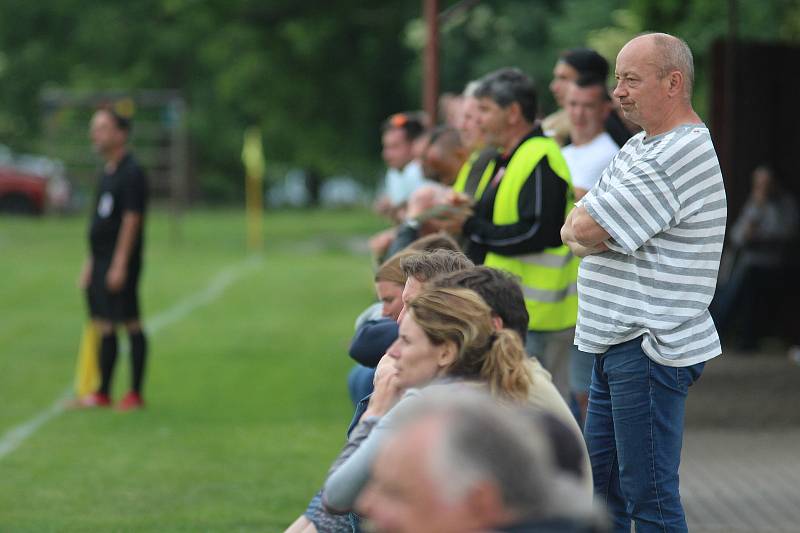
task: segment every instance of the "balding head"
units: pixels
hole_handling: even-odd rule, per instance
[[[614,91],[614,96],[619,99],[620,107],[627,119],[642,127],[648,136],[663,133],[683,123],[700,123],[701,121],[691,107],[691,93],[694,73],[691,52],[685,42],[673,36],[660,33],[651,33],[638,36],[627,43],[618,54],[615,70],[617,85]]]
[[[666,33],[646,33],[636,37],[627,43],[624,47],[646,45],[651,51],[651,60],[658,70],[659,77],[663,78],[676,71],[682,75],[684,94],[687,100],[691,99],[694,81],[694,71],[693,56],[690,48],[684,40]]]
[[[667,76],[670,72],[678,70],[683,75],[684,81],[684,88],[686,97],[691,98],[694,81],[694,66],[692,53],[687,43],[683,40],[668,34],[660,33],[653,33],[652,36],[654,43],[659,51],[661,77]]]

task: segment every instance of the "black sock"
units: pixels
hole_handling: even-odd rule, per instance
[[[101,385],[98,392],[102,394],[109,395],[113,372],[117,357],[117,340],[116,333],[107,334],[105,334],[101,337],[100,352]]]
[[[138,394],[141,394],[142,383],[145,369],[147,346],[147,341],[142,331],[130,332],[131,362],[131,368],[132,390]]]

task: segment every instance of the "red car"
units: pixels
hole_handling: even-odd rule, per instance
[[[12,167],[0,167],[0,212],[20,214],[40,214],[44,212],[48,193],[48,178],[24,172]]]

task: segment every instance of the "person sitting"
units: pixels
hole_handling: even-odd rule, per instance
[[[349,354],[357,363],[351,370],[348,376],[348,392],[354,405],[371,392],[375,366],[397,336],[397,319],[403,306],[402,293],[406,277],[399,265],[403,257],[413,254],[413,251],[403,251],[391,257],[378,268],[374,277],[374,283],[377,296],[381,304],[381,318],[363,321],[358,327],[351,343]]]
[[[520,283],[508,273],[484,266],[472,268],[438,276],[431,281],[430,287],[459,287],[474,290],[490,307],[495,330],[506,328],[517,333],[524,345],[526,339],[528,320],[528,315]],[[552,376],[535,357],[531,357],[525,362],[532,381],[528,403],[542,412],[556,419],[569,434],[575,451],[574,467],[564,463],[564,469],[570,471],[581,484],[586,495],[591,496],[593,492],[593,485],[590,461],[582,431],[569,406],[552,382]],[[560,449],[567,449],[561,445]]]
[[[734,321],[738,319],[742,326],[738,328],[740,348],[744,351],[754,350],[757,346],[760,322],[759,317],[767,314],[763,304],[770,302],[769,296],[779,294],[784,288],[783,282],[788,253],[797,236],[798,216],[796,201],[780,187],[771,169],[762,164],[753,171],[751,192],[738,218],[730,231],[730,248],[725,251],[725,263],[732,266],[727,269],[721,266],[718,291],[711,305],[711,313],[721,334],[731,331]]]
[[[369,476],[369,471],[386,433],[392,426],[394,417],[420,398],[419,388],[435,383],[454,392],[466,387],[484,387],[498,400],[521,404],[528,402],[531,378],[525,363],[527,357],[518,334],[507,329],[495,330],[491,310],[479,295],[472,290],[457,288],[437,288],[424,291],[405,305],[398,339],[387,352],[392,364],[388,371],[376,376],[375,391],[354,433],[368,433],[359,446],[330,473],[323,490],[323,503],[329,512],[342,513],[350,511]]]
[[[412,243],[408,248],[414,252],[399,257],[404,276],[411,272],[421,276],[433,277],[437,275],[470,268],[474,266],[463,254],[450,248],[455,246],[454,240],[445,235],[430,235]],[[303,515],[299,517],[287,528],[286,533],[313,533],[317,531],[335,532],[342,531],[350,531],[349,522],[346,517],[332,515],[324,510],[321,503],[321,490],[310,501]],[[361,432],[353,432],[369,404],[370,395],[365,395],[357,405],[353,419],[347,431],[349,449],[354,449],[367,434]],[[397,324],[388,320],[383,320],[371,325],[371,335],[395,340],[397,336]],[[365,349],[366,339],[361,337],[359,341],[361,345],[355,349]],[[366,369],[376,374],[376,380],[380,369]],[[431,247],[439,247],[432,251],[427,251]],[[353,378],[360,381],[360,377]]]

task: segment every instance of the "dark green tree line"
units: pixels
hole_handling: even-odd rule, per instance
[[[0,4],[0,141],[22,150],[36,150],[41,131],[39,93],[45,87],[80,89],[179,89],[189,104],[189,129],[194,175],[209,198],[237,195],[241,187],[240,155],[243,129],[250,124],[261,125],[268,164],[312,168],[324,175],[348,173],[369,181],[380,172],[378,125],[391,112],[420,107],[421,51],[424,37],[420,2],[403,0],[138,0],[134,2],[99,0],[6,0]],[[712,41],[728,32],[726,0],[487,0],[442,24],[441,90],[460,91],[466,82],[500,66],[516,65],[533,74],[541,89],[543,111],[553,107],[546,87],[556,55],[563,49],[590,43],[612,60],[622,42],[644,29],[674,32],[688,40],[697,55],[700,100],[708,97],[703,88],[707,51]],[[800,8],[794,0],[739,1],[739,36],[750,39],[800,41]],[[456,0],[443,0],[442,9],[454,5]]]

